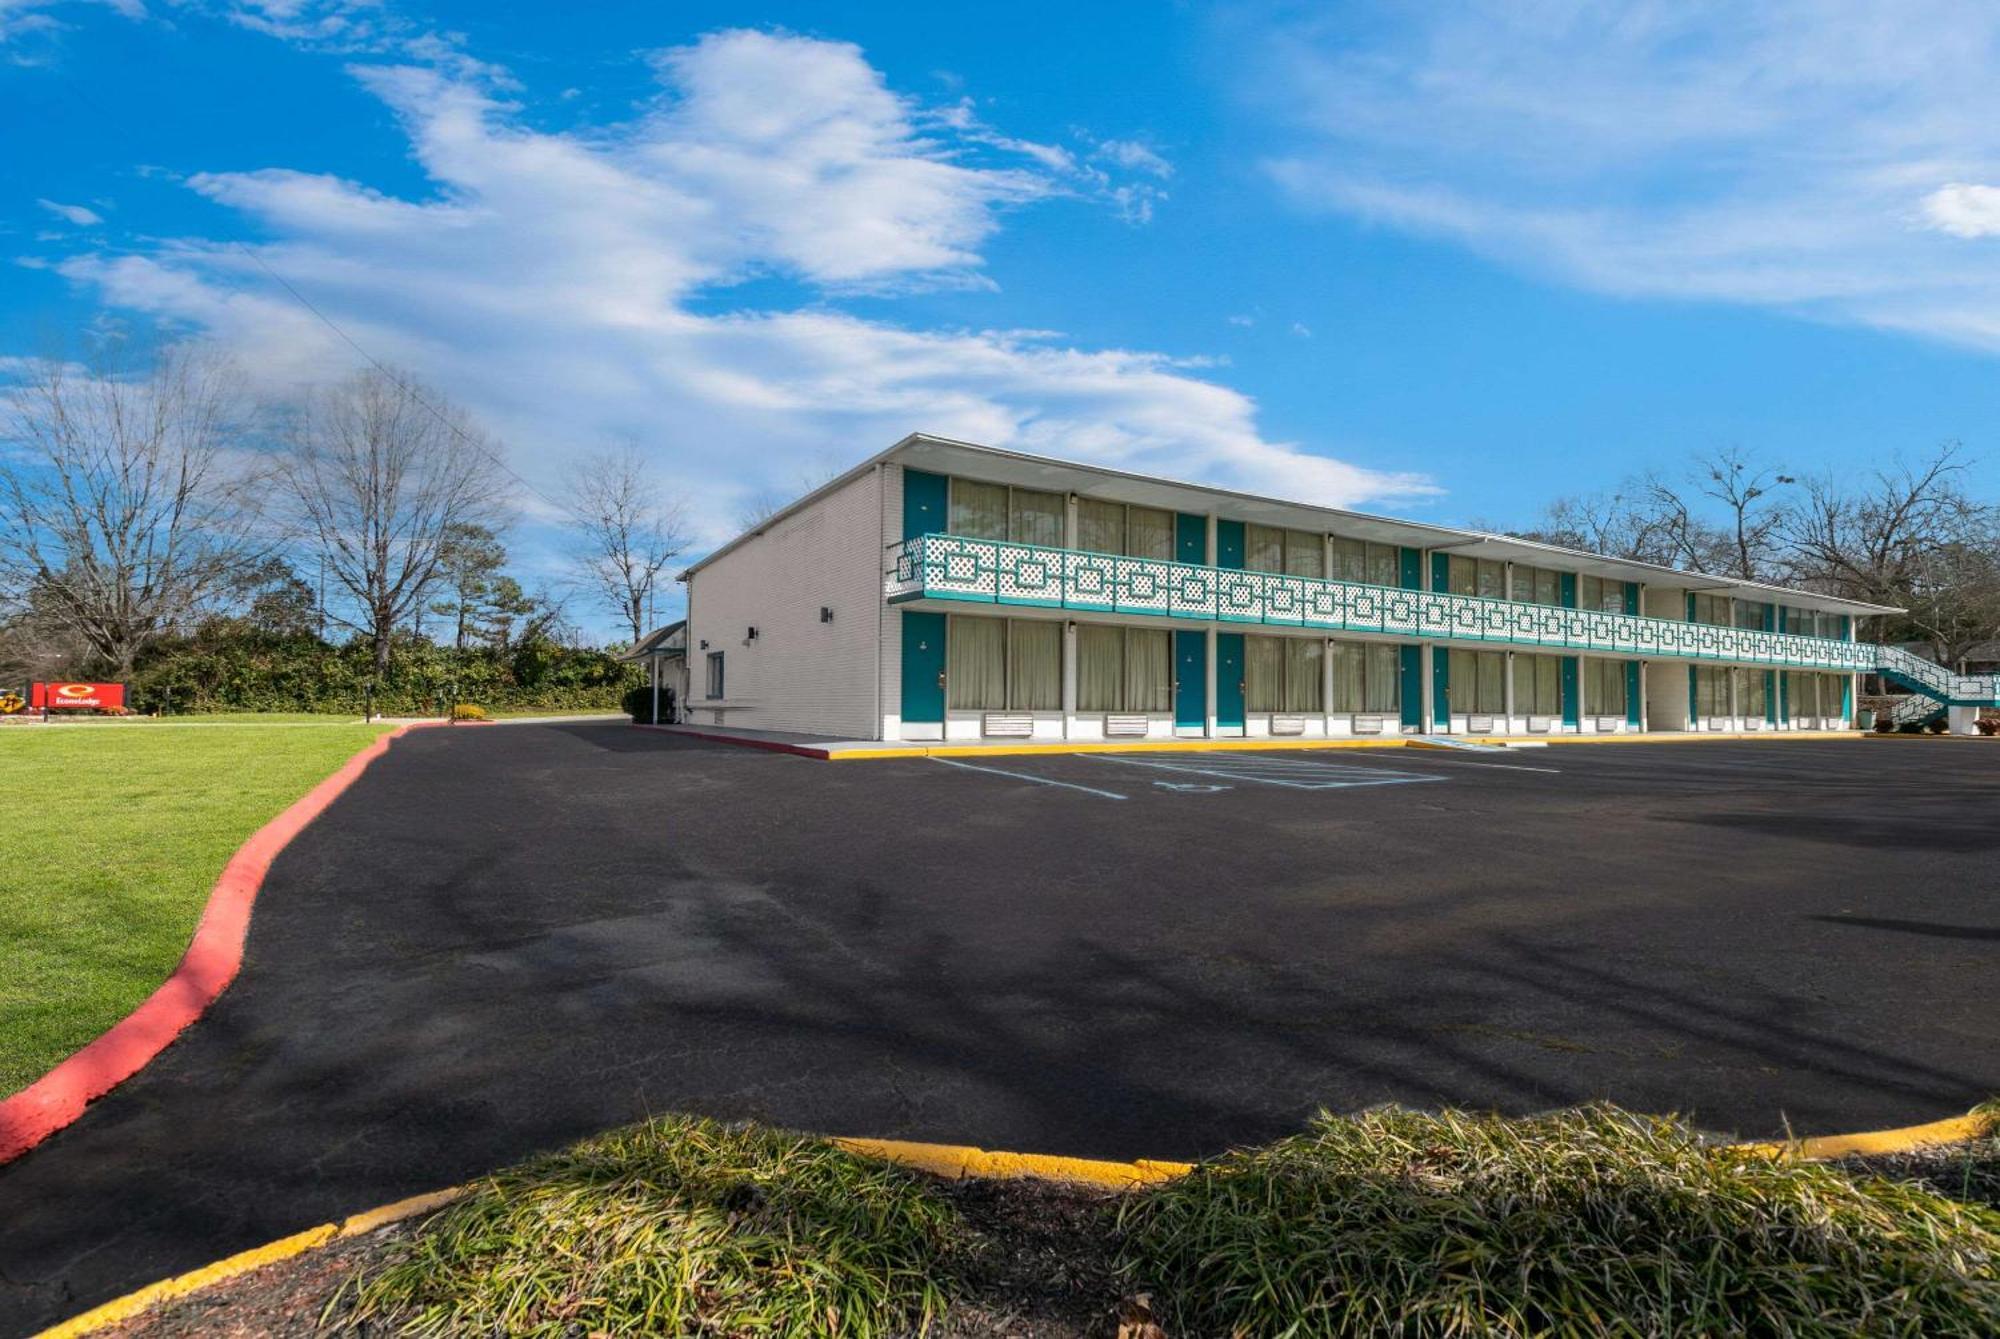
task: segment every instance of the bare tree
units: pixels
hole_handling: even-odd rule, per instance
[[[686,547],[683,505],[663,492],[636,443],[630,441],[621,448],[584,457],[574,472],[564,502],[575,534],[574,561],[587,588],[629,628],[634,643],[646,635],[652,595],[663,568]]]
[[[1739,447],[1729,446],[1698,460],[1693,480],[1695,491],[1719,505],[1725,514],[1725,540],[1718,564],[1700,569],[1747,580],[1770,579],[1778,562],[1777,545],[1786,523],[1786,510],[1771,499],[1776,488],[1797,483],[1796,479],[1762,463]]]
[[[334,619],[371,639],[376,674],[387,674],[395,628],[423,609],[458,527],[495,525],[502,506],[493,449],[464,411],[398,374],[368,368],[338,385],[310,393],[295,415],[279,471],[301,529],[352,606]]]
[[[231,367],[205,347],[184,344],[158,347],[136,368],[106,360],[80,368],[57,358],[43,359],[5,396],[5,434],[12,442],[0,455],[0,581],[24,599],[26,621],[57,639],[72,638],[83,646],[86,660],[120,678],[129,676],[141,649],[186,627],[217,601],[229,598],[235,578],[261,554],[257,479],[241,465],[242,401]]]
[[[1781,564],[1787,511],[1775,503],[1774,491],[1797,480],[1759,462],[1750,454],[1732,446],[1700,459],[1684,484],[1653,474],[1628,479],[1614,493],[1578,495],[1559,499],[1547,508],[1535,527],[1519,533],[1527,537],[1614,556],[1746,579],[1768,579]],[[1726,519],[1719,525],[1702,513],[1718,509]]]
[[[1805,481],[1804,500],[1789,513],[1785,534],[1790,578],[1837,595],[1909,609],[1904,631],[1929,642],[1940,661],[1950,664],[1974,645],[2000,635],[2000,510],[1969,497],[1962,483],[1968,466],[1957,443],[1947,443],[1919,461],[1900,460],[1875,474],[1869,486],[1853,491],[1827,475]]]
[[[738,529],[745,532],[757,530],[778,513],[794,502],[824,486],[842,473],[840,466],[823,461],[799,473],[796,486],[789,490],[781,486],[766,486],[743,495],[739,501],[735,515]]]

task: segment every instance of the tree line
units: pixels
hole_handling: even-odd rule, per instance
[[[1857,482],[1827,474],[1792,474],[1742,448],[1724,448],[1699,457],[1685,476],[1639,475],[1607,491],[1559,498],[1529,527],[1510,532],[1521,537],[1714,575],[1760,581],[1903,609],[1903,615],[1883,617],[1875,635],[1881,640],[1922,644],[1941,663],[1955,665],[2000,636],[2000,507],[1974,496],[1966,483],[1971,462],[1957,443],[1947,443],[1920,457],[1896,458]]]
[[[463,408],[406,373],[377,365],[279,402],[252,397],[230,361],[210,346],[192,342],[103,349],[85,363],[50,356],[25,367],[0,396],[0,678],[106,677],[129,681],[173,658],[234,656],[241,669],[279,645],[344,664],[352,651],[373,687],[394,692],[399,669],[436,665],[438,649],[485,664],[550,668],[564,657],[596,658],[608,706],[633,672],[586,642],[568,612],[576,600],[592,605],[636,641],[647,632],[658,585],[685,544],[682,509],[649,472],[637,443],[579,456],[554,495],[539,494],[510,470],[498,444]],[[506,540],[526,503],[561,529],[565,563],[560,575],[532,585],[511,570]]]

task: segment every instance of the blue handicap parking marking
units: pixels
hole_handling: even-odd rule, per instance
[[[1346,764],[1264,755],[1210,756],[1197,760],[1168,760],[1124,754],[1092,754],[1095,760],[1176,773],[1301,790],[1325,790],[1446,780],[1442,775],[1385,769],[1366,765]]]

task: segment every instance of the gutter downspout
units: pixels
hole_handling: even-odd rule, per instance
[[[882,576],[878,571],[874,594],[876,634],[876,658],[874,670],[874,707],[870,736],[877,740],[886,740],[883,712],[883,663],[885,648],[884,626],[888,611],[881,595]],[[875,468],[878,493],[878,542],[875,550],[878,555],[886,551],[888,527],[886,475],[887,461],[878,461]]]

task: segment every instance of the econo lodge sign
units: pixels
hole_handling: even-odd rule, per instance
[[[125,704],[125,687],[121,684],[74,682],[34,683],[31,687],[30,706],[35,709],[52,710],[77,709],[122,710]]]

